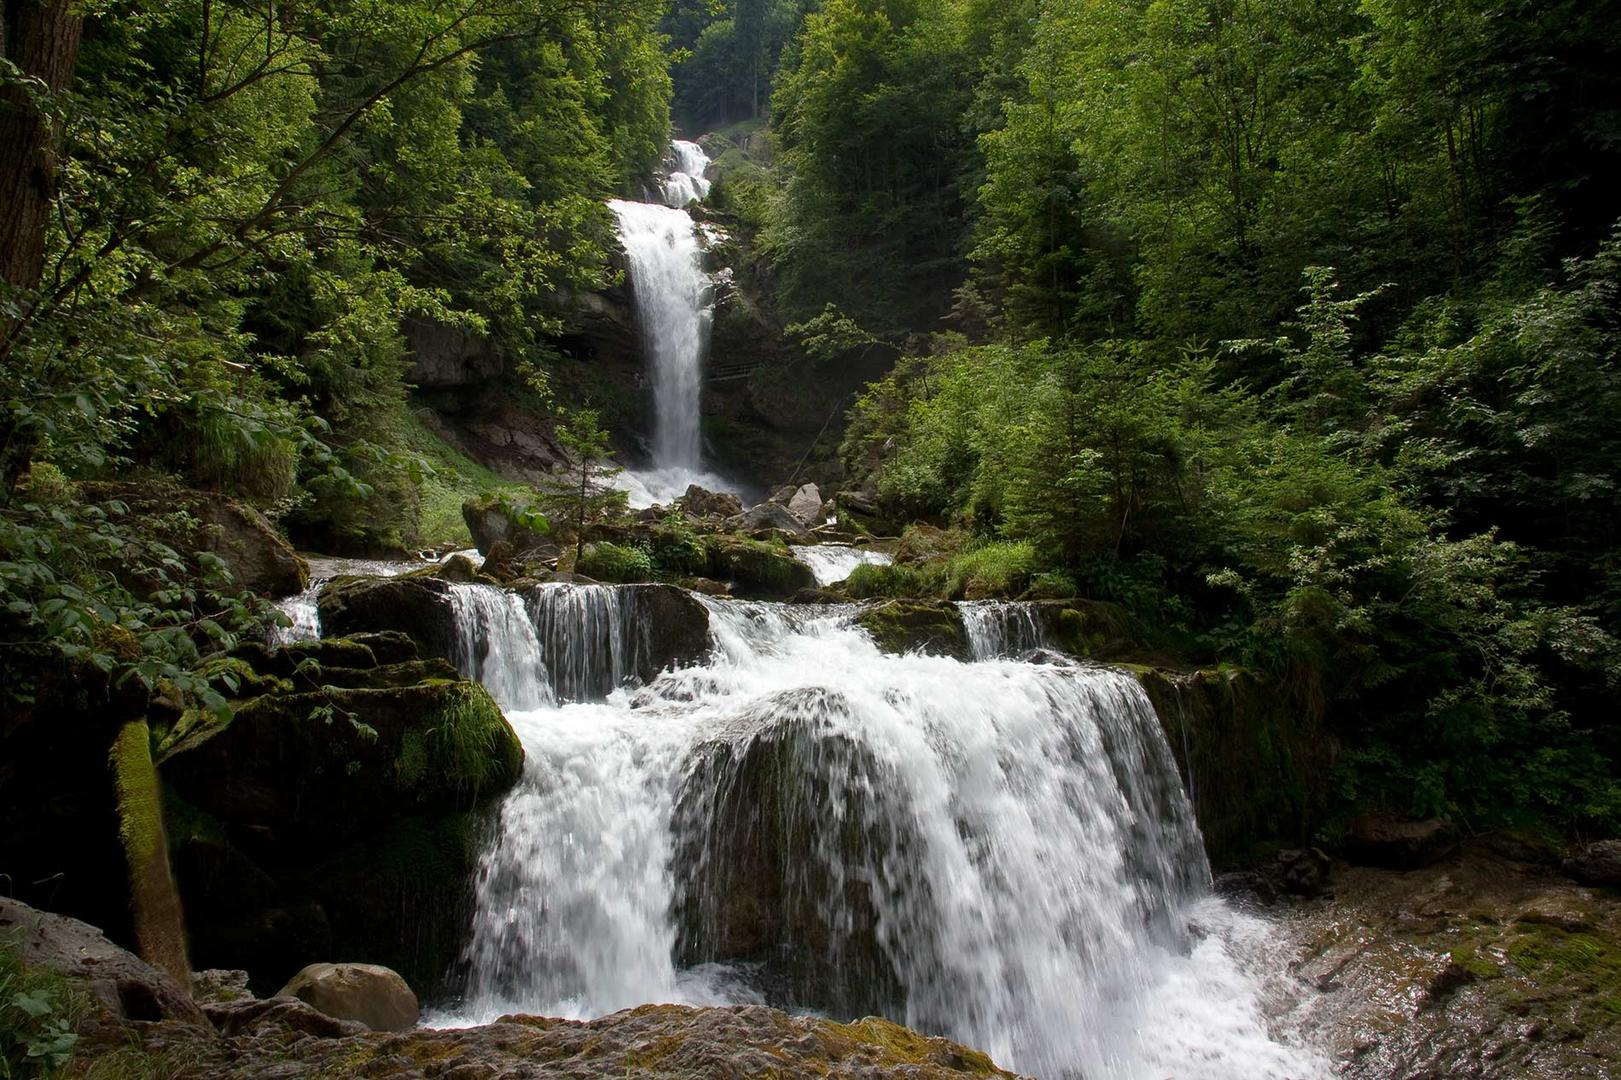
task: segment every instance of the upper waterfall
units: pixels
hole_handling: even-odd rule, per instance
[[[659,186],[663,204],[614,200],[608,203],[618,220],[647,365],[652,376],[655,410],[651,469],[625,471],[620,482],[635,507],[671,502],[693,483],[715,490],[734,490],[731,484],[703,468],[701,427],[703,368],[713,307],[712,281],[705,271],[698,228],[685,207],[707,195],[710,184],[702,175],[710,161],[697,144],[678,140],[672,146],[672,169]]]

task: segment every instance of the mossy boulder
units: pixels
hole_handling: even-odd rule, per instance
[[[867,631],[880,649],[890,653],[920,652],[966,660],[971,658],[971,649],[961,613],[955,605],[947,602],[892,600],[865,608],[854,621]]]
[[[523,760],[521,744],[485,689],[466,681],[432,680],[402,687],[326,688],[304,693],[264,695],[241,704],[228,722],[199,719],[193,727],[177,726],[160,749],[165,778],[178,794],[205,812],[278,843],[334,843],[372,831],[403,813],[469,810],[516,782]]]
[[[800,589],[816,587],[815,576],[810,567],[794,558],[786,545],[762,542],[731,535],[720,535],[708,539],[708,577],[730,581],[735,595],[763,598],[783,598],[791,596]]]
[[[1179,673],[1128,664],[1150,697],[1190,794],[1211,862],[1218,870],[1249,866],[1270,856],[1279,847],[1302,847],[1310,842],[1328,809],[1334,742],[1307,713],[1294,707],[1285,691],[1273,681],[1249,670],[1221,669]]]
[[[525,509],[512,504],[506,496],[492,494],[468,499],[463,505],[463,517],[479,553],[488,555],[495,544],[505,541],[518,556],[527,554],[554,556],[559,552],[562,537],[536,527],[542,523]]]
[[[487,692],[435,658],[365,669],[309,667],[296,676],[301,692],[264,694],[239,703],[228,722],[188,712],[160,744],[160,765],[168,790],[165,814],[195,957],[202,965],[247,969],[259,991],[271,991],[301,966],[337,955],[397,969],[422,995],[436,992],[459,952],[486,806],[514,782],[522,769],[522,747]]]
[[[322,628],[328,635],[339,637],[390,631],[406,635],[423,656],[450,657],[459,635],[449,597],[451,583],[435,577],[408,575],[390,578],[339,576],[323,587],[317,601]]]
[[[82,485],[83,497],[90,502],[120,502],[129,510],[124,522],[140,533],[161,538],[189,564],[192,552],[209,552],[223,561],[232,576],[227,591],[234,593],[250,592],[271,598],[299,593],[308,585],[308,565],[259,511],[228,496],[169,484],[100,482]],[[201,578],[200,569],[191,565],[189,575]],[[137,590],[141,583],[130,582]]]

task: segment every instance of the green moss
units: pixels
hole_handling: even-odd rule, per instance
[[[1614,1016],[1621,1016],[1621,950],[1612,942],[1587,932],[1567,932],[1551,926],[1521,923],[1516,928],[1516,934],[1508,948],[1508,957],[1521,971],[1543,983],[1560,982],[1590,997],[1596,1007]]]
[[[206,662],[199,670],[199,674],[206,679],[213,688],[226,697],[247,698],[274,692],[290,692],[293,686],[284,679],[258,671],[245,659],[238,657],[218,657]]]
[[[468,547],[473,541],[462,513],[463,503],[471,496],[494,489],[520,490],[495,473],[469,458],[434,434],[413,414],[409,413],[401,432],[406,448],[421,457],[430,468],[419,489],[420,510],[417,530],[421,543],[426,546],[452,545]]]
[[[892,653],[920,652],[969,659],[970,649],[961,614],[955,606],[944,602],[922,603],[900,600],[892,600],[864,609],[855,619],[856,624],[866,630],[881,650]]]
[[[487,790],[500,779],[514,774],[521,763],[522,753],[496,703],[482,687],[472,682],[447,683],[440,706],[426,718],[422,727],[404,733],[395,771],[403,783],[413,785],[432,769],[436,775],[448,778],[454,787],[473,792]]]
[[[186,985],[189,981],[190,966],[186,955],[185,936],[178,895],[168,861],[168,847],[164,828],[163,797],[151,751],[151,734],[146,721],[140,720],[123,724],[110,752],[119,821],[119,833],[129,871],[135,930],[142,957]]]
[[[576,563],[575,572],[602,581],[616,583],[634,583],[652,581],[655,564],[647,551],[637,547],[619,545],[604,541],[587,546]]]
[[[802,588],[815,587],[815,577],[809,567],[794,558],[785,544],[764,542],[733,536],[712,537],[708,544],[708,561],[712,576],[732,580],[741,592],[769,596],[786,596]]]

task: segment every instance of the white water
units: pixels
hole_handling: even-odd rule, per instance
[[[683,208],[694,202],[700,202],[708,196],[712,184],[703,175],[711,161],[699,145],[690,141],[673,140],[671,155],[673,163],[669,176],[661,182],[660,188],[666,205],[675,208]]]
[[[502,804],[498,833],[481,860],[466,1001],[441,1023],[481,1022],[512,1010],[585,1019],[644,1002],[809,1004],[819,988],[772,977],[779,959],[830,963],[852,1010],[873,999],[893,1019],[965,1041],[1006,1066],[1053,1080],[1280,1080],[1328,1075],[1323,1058],[1267,1028],[1270,987],[1285,978],[1267,947],[1268,928],[1211,898],[1199,837],[1160,728],[1140,687],[1126,674],[1082,665],[883,656],[849,620],[850,610],[707,600],[715,649],[706,665],[663,674],[642,689],[617,688],[604,699],[509,712],[528,754],[524,779]],[[796,840],[780,847],[779,914],[791,912],[833,933],[819,957],[814,941],[780,941],[763,956],[727,957],[713,931],[735,917],[729,905],[749,878],[751,852],[728,845],[742,822],[760,821],[762,795],[774,800]],[[634,615],[620,590],[555,586],[538,609],[542,663],[576,669],[577,688],[621,684]],[[989,609],[975,609],[985,655],[1011,652],[1018,642],[997,639]],[[773,745],[786,747],[765,791],[750,754]],[[466,605],[492,638],[508,625],[504,611]]]
[[[862,565],[886,565],[892,562],[892,557],[886,553],[839,544],[822,544],[818,545],[798,545],[790,548],[794,558],[810,567],[818,585],[827,585],[846,580],[856,567]]]
[[[645,360],[653,381],[655,414],[650,467],[622,472],[615,483],[628,494],[630,505],[637,508],[669,504],[693,483],[713,491],[738,491],[729,481],[703,467],[701,421],[703,367],[713,310],[713,283],[704,268],[700,233],[685,207],[707,196],[711,184],[702,176],[710,161],[697,144],[676,139],[672,146],[672,171],[660,185],[664,205],[611,199],[609,205],[618,219],[620,239],[628,258],[628,273],[642,338]]]

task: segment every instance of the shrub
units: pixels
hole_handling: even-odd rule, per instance
[[[652,579],[654,570],[653,558],[647,551],[640,548],[617,545],[609,542],[598,542],[587,547],[576,564],[577,572],[604,582],[621,583],[645,582]]]

